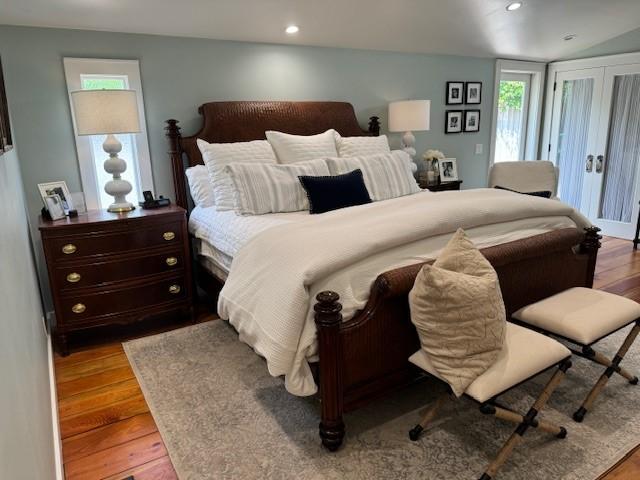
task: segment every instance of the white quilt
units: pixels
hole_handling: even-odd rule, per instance
[[[572,208],[560,202],[493,189],[479,189],[459,192],[423,193],[331,212],[304,220],[267,229],[254,237],[234,257],[232,269],[219,297],[218,313],[238,330],[240,338],[266,359],[270,375],[285,375],[285,385],[288,391],[297,395],[310,395],[317,391],[307,362],[316,359],[316,332],[312,314],[313,296],[320,290],[329,288],[340,293],[346,319],[364,305],[371,284],[379,274],[393,268],[434,258],[458,226],[468,231],[470,238],[481,248],[555,229],[572,226],[585,227],[590,223]],[[503,234],[491,234],[495,229]]]

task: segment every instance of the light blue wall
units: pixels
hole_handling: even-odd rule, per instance
[[[640,28],[638,28],[604,42],[562,58],[562,60],[574,59],[608,55],[635,52],[640,51]]]
[[[352,102],[363,127],[371,114],[380,115],[385,128],[387,102],[400,99],[428,99],[432,101],[431,132],[416,133],[418,153],[428,148],[436,148],[459,160],[459,173],[466,187],[484,186],[487,175],[493,89],[494,60],[487,59],[246,43],[158,36],[4,26],[0,26],[0,48],[9,100],[13,113],[15,135],[20,145],[24,180],[30,214],[34,219],[42,205],[35,185],[40,182],[65,180],[72,191],[80,191],[81,186],[62,62],[64,56],[130,59],[140,60],[154,178],[156,193],[174,195],[164,136],[164,119],[178,118],[185,133],[192,133],[199,125],[197,107],[206,101],[225,100],[340,100]],[[445,83],[452,80],[483,82],[480,133],[444,135]],[[483,155],[474,155],[476,143],[484,144]],[[391,137],[395,146],[399,145],[399,134]]]

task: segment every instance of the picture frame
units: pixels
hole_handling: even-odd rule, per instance
[[[441,183],[444,183],[459,180],[457,166],[457,162],[456,158],[445,158],[438,160],[438,168],[440,175]]]
[[[464,132],[478,132],[480,128],[480,110],[464,110],[464,120],[463,124],[464,128]]]
[[[57,220],[67,217],[63,207],[63,203],[59,194],[55,194],[44,196],[45,209],[46,208],[52,220]]]
[[[450,81],[446,83],[446,105],[462,105],[464,102],[464,92],[465,94],[464,82],[456,81]]]
[[[460,133],[463,131],[463,110],[447,110],[445,113],[445,134]]]
[[[51,182],[38,184],[38,188],[44,204],[47,205],[45,197],[53,195],[59,195],[65,215],[72,209],[74,209],[71,195],[65,181],[55,181]]]
[[[481,104],[482,86],[482,82],[476,82],[465,82],[465,104]]]

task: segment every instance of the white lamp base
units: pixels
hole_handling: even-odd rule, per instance
[[[415,136],[409,131],[404,133],[402,139],[402,143],[403,151],[409,155],[411,159],[411,169],[413,173],[417,172],[417,166],[414,160],[416,154],[415,143]]]
[[[132,188],[131,184],[126,180],[121,178],[121,174],[125,171],[127,166],[125,161],[117,156],[122,149],[122,145],[113,134],[109,134],[103,144],[103,149],[109,154],[109,158],[104,162],[104,168],[106,172],[113,175],[113,179],[106,183],[104,189],[106,193],[114,197],[114,202],[108,207],[108,211],[118,213],[132,211],[136,207],[126,200],[126,195],[131,192]]]

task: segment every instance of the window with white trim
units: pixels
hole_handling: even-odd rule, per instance
[[[78,90],[111,89],[130,89],[136,91],[138,104],[139,120],[141,131],[135,134],[121,134],[115,135],[122,144],[122,150],[118,155],[127,162],[127,169],[121,176],[130,182],[133,188],[127,199],[135,205],[141,199],[143,190],[153,190],[153,182],[146,126],[142,87],[138,60],[123,60],[76,58],[64,58],[64,64],[68,93]],[[88,209],[105,209],[113,202],[113,198],[104,191],[104,186],[112,177],[104,171],[103,164],[109,155],[101,147],[107,135],[78,136],[74,121],[74,132],[85,201]]]

